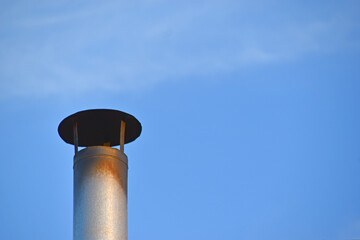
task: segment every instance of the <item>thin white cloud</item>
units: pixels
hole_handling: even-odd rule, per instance
[[[40,13],[33,13],[20,5],[17,11],[8,11],[0,25],[0,31],[5,37],[0,40],[0,90],[2,96],[33,95],[41,96],[51,94],[76,93],[94,91],[137,91],[174,78],[239,71],[247,66],[260,67],[265,64],[280,63],[296,59],[315,53],[331,51],[341,51],[346,45],[354,42],[350,34],[359,28],[359,24],[354,22],[349,8],[342,8],[340,12],[335,8],[329,10],[319,17],[314,13],[304,18],[301,10],[309,10],[312,6],[296,6],[309,9],[288,9],[286,5],[279,9],[280,4],[275,1],[272,5],[265,1],[219,1],[172,2],[160,1],[136,1],[131,3],[108,1],[104,4],[91,1],[74,6],[64,7],[71,2],[61,2],[56,5],[34,6]]]

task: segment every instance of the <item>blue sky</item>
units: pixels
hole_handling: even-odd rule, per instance
[[[2,166],[0,170],[0,239],[72,239],[72,146],[64,143],[57,134],[57,126],[63,118],[78,111],[94,108],[118,109],[133,114],[142,123],[143,131],[139,139],[124,148],[129,160],[129,239],[257,239],[331,240],[360,238],[360,108],[359,53],[360,3],[356,1],[187,1],[141,1],[2,1],[0,11],[0,144],[2,152]]]

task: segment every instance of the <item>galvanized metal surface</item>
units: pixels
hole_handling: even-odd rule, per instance
[[[127,240],[127,175],[128,165],[127,156],[122,152],[114,148],[103,146],[87,147],[79,152],[74,156],[74,219],[73,240]]]

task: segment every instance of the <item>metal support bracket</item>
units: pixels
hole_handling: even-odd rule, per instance
[[[120,150],[123,154],[124,152],[125,136],[125,127],[126,123],[125,122],[121,120],[120,135]]]
[[[78,153],[78,126],[76,121],[74,121],[73,128],[74,145],[75,155]]]

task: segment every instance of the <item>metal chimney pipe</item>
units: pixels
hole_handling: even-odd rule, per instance
[[[74,156],[74,225],[73,240],[97,240],[104,239],[109,240],[118,239],[127,240],[127,177],[128,165],[127,156],[116,149],[104,146],[87,147]]]
[[[128,160],[124,152],[124,144],[134,140],[141,134],[141,125],[136,118],[126,113],[115,110],[98,109],[96,110],[88,110],[76,113],[64,119],[60,124],[58,130],[59,134],[64,141],[74,145],[75,149],[74,164],[74,202],[73,235],[73,240],[127,240],[127,182]],[[78,152],[78,146],[87,147]],[[120,145],[120,150],[110,147]]]

